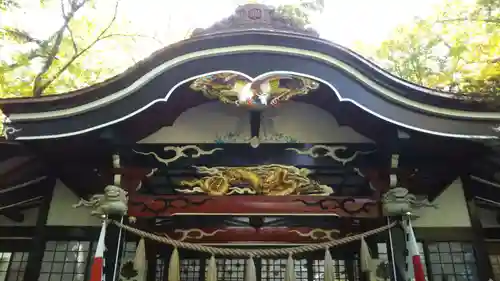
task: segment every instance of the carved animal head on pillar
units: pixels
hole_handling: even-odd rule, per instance
[[[82,206],[89,207],[94,209],[90,214],[98,216],[114,215],[118,215],[122,216],[127,214],[128,208],[128,201],[127,192],[121,188],[117,186],[113,185],[107,185],[104,190],[104,194],[98,194],[94,195],[88,200],[80,199],[79,203],[73,206],[76,208]]]
[[[429,203],[427,199],[421,200],[417,199],[415,195],[410,193],[406,188],[400,187],[392,188],[384,194],[382,199],[383,207],[384,211],[387,216],[398,216],[405,215],[406,213],[414,211],[423,207],[436,207],[436,205]]]

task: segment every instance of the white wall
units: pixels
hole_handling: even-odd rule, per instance
[[[413,222],[414,227],[471,227],[470,220],[461,181],[458,179],[444,190],[444,192],[432,202],[437,205],[437,208],[433,208],[429,207],[423,208],[415,213],[420,217]]]
[[[298,142],[307,143],[355,143],[370,142],[372,141],[356,132],[352,128],[345,126],[339,126],[333,116],[324,110],[312,105],[299,102],[288,101],[275,108],[269,108],[264,111],[261,126],[261,143],[278,143],[283,141],[272,137],[280,134],[291,138]],[[215,101],[189,109],[178,117],[173,126],[165,127],[140,141],[140,143],[214,143],[217,138],[232,133],[239,136],[225,142],[232,143],[245,143],[251,136],[250,131],[248,110]]]
[[[83,207],[77,208],[73,208],[72,205],[78,203],[79,198],[60,181],[58,180],[55,187],[51,206],[49,212],[47,223],[47,225],[58,226],[100,226],[100,220],[90,215],[90,209]]]

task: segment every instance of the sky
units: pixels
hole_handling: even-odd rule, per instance
[[[442,0],[324,0],[325,6],[323,13],[314,16],[312,20],[314,28],[325,38],[348,47],[358,40],[368,44],[377,44],[384,40],[397,25],[409,22],[415,17],[424,17],[430,14],[434,6],[444,2]],[[167,41],[177,41],[185,37],[188,32],[196,27],[205,27],[231,14],[237,5],[256,1],[234,0],[120,0],[120,17],[130,22],[133,29],[146,33],[162,37]],[[23,0],[23,10],[16,14],[4,15],[0,23],[11,25],[13,21],[35,33],[45,35],[53,32],[60,24],[58,1],[54,1],[54,5],[52,9],[41,10],[38,5],[39,1],[29,0]],[[102,18],[109,17],[114,1],[110,0],[101,0],[99,5],[104,6],[97,11],[103,14],[96,16]],[[297,2],[297,0],[262,0],[258,2],[274,5]]]

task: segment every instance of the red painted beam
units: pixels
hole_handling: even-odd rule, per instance
[[[197,196],[175,195],[151,196],[132,194],[129,199],[129,215],[137,217],[161,217],[179,215],[304,215],[309,216],[314,215],[348,217],[365,218],[375,218],[380,216],[379,209],[379,203],[371,199],[363,199],[348,197],[320,196],[220,196]]]
[[[244,227],[222,227],[224,228],[178,229],[174,231],[160,234],[176,240],[190,243],[213,244],[226,244],[230,243],[251,244],[305,244],[327,242],[347,236],[341,234],[339,230],[335,229],[326,229],[303,227],[264,227],[260,228]]]

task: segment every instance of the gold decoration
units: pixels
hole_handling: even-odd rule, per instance
[[[197,79],[190,85],[191,89],[202,92],[207,97],[213,99],[217,99],[223,103],[250,106],[253,108],[266,107],[270,104],[274,106],[283,101],[286,101],[295,96],[306,95],[319,87],[319,83],[313,80],[295,75],[285,74],[278,74],[261,78],[254,80],[235,73],[226,72],[208,75]]]
[[[153,168],[149,173],[144,176],[147,178],[149,178],[155,174],[158,170],[158,168]],[[138,184],[136,188],[136,191],[138,191],[142,188],[143,184],[143,183],[142,179]]]
[[[209,168],[204,166],[196,167],[198,173],[206,175],[200,179],[180,181],[180,185],[191,187],[190,189],[175,189],[179,192],[186,193],[203,193],[211,195],[255,194],[269,195],[273,196],[290,195],[329,195],[333,193],[332,188],[326,185],[322,185],[315,181],[308,178],[311,171],[304,168],[300,169],[296,167],[276,164],[247,167],[215,167]]]
[[[129,216],[128,219],[129,223],[131,224],[135,224],[137,221],[137,217],[133,216]]]
[[[216,148],[206,151],[199,147],[195,145],[188,145],[184,146],[168,146],[164,148],[164,152],[173,151],[175,155],[169,158],[164,158],[160,157],[157,153],[153,152],[142,152],[134,150],[133,151],[138,154],[145,155],[151,155],[158,161],[168,166],[169,164],[174,162],[183,157],[198,158],[204,155],[210,155],[219,150],[224,150],[221,148]],[[187,150],[194,150],[195,154],[194,152],[190,157],[186,153]]]
[[[329,230],[317,228],[313,229],[306,233],[303,233],[299,231],[294,229],[293,229],[289,231],[295,233],[301,237],[307,237],[311,239],[312,240],[319,240],[326,239],[330,241],[336,240],[335,233],[336,235],[340,234],[340,231],[335,229]]]
[[[301,150],[296,148],[288,148],[285,150],[293,151],[301,155],[307,155],[313,158],[325,157],[329,157],[343,164],[344,165],[354,160],[358,155],[367,154],[373,153],[374,151],[363,152],[361,151],[357,151],[349,157],[340,157],[337,155],[337,151],[344,151],[348,149],[346,146],[335,146],[319,145],[315,145],[305,150]]]
[[[181,242],[186,240],[187,239],[201,239],[205,237],[212,237],[216,235],[217,233],[221,232],[225,232],[226,230],[221,229],[217,229],[209,233],[204,231],[200,229],[195,228],[193,229],[178,229],[173,232],[176,233],[180,233],[181,237],[177,239],[176,240]],[[164,236],[170,239],[172,239],[166,234],[164,234]]]

